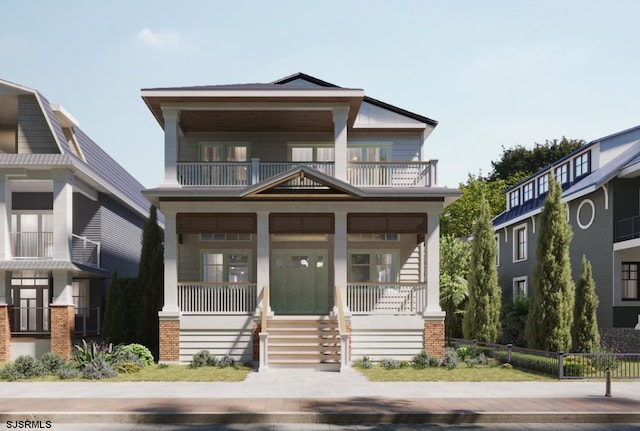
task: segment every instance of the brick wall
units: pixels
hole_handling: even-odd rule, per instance
[[[159,336],[160,340],[159,362],[176,362],[180,360],[179,353],[180,320],[160,320],[160,332]]]
[[[10,324],[9,309],[8,305],[4,304],[0,306],[0,362],[7,362],[10,358],[11,333]]]
[[[51,352],[56,353],[61,357],[65,359],[71,359],[75,328],[75,307],[72,305],[54,305],[50,305],[51,319]]]
[[[444,357],[445,339],[444,324],[444,320],[424,320],[424,348],[428,353],[441,359]]]

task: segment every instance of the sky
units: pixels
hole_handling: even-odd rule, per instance
[[[487,175],[505,147],[528,146],[563,137],[590,141],[640,124],[640,0],[450,0],[339,0],[308,1],[262,0],[171,0],[100,0],[0,0],[0,78],[38,90],[51,102],[62,105],[79,122],[82,129],[147,188],[158,186],[163,180],[163,131],[139,96],[142,88],[270,82],[301,71],[339,86],[362,89],[369,96],[438,121],[438,125],[425,143],[425,158],[438,159],[438,184],[455,188],[470,175]]]

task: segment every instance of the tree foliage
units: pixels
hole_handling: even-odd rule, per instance
[[[576,286],[575,297],[574,318],[572,330],[573,346],[574,352],[583,353],[589,353],[597,351],[600,345],[600,339],[596,312],[599,301],[595,291],[595,283],[593,277],[591,264],[583,254],[582,260],[580,277]]]
[[[467,281],[471,251],[471,243],[465,240],[456,237],[452,235],[446,235],[440,237],[440,300],[441,308],[446,312],[445,325],[445,336],[458,338],[462,336],[462,320],[468,294]]]
[[[103,340],[114,344],[130,343],[136,341],[136,333],[139,326],[139,312],[141,300],[138,290],[138,282],[137,278],[119,278],[115,270],[112,275],[111,281],[107,295],[106,306],[102,330],[102,336]]]
[[[549,185],[549,191],[537,223],[536,263],[533,270],[533,295],[525,332],[528,347],[550,351],[568,351],[572,346],[571,333],[575,288],[571,275],[569,248],[572,237],[572,232],[566,217],[566,207],[561,200],[561,186],[551,175]]]
[[[493,218],[505,209],[505,197],[503,192],[506,187],[506,183],[501,180],[491,181],[485,178],[469,174],[466,184],[460,184],[459,187],[462,193],[461,197],[452,204],[445,208],[440,219],[440,225],[441,235],[451,235],[456,237],[465,238],[472,234],[474,227],[474,221],[479,217],[481,196],[485,196],[490,208],[490,218]]]
[[[497,342],[501,333],[500,313],[501,309],[501,290],[498,283],[496,260],[497,251],[492,227],[489,203],[482,194],[481,198],[479,215],[476,221],[472,245],[468,283],[469,294],[463,322],[463,329],[464,337],[468,339],[475,339],[479,341],[493,343]]]
[[[156,358],[158,357],[159,345],[159,326],[158,311],[162,308],[164,287],[164,251],[162,231],[157,221],[157,207],[151,206],[150,215],[144,226],[142,240],[142,246],[138,276],[141,302],[141,318],[139,323],[137,333],[138,342],[149,348]]]
[[[107,293],[104,316],[103,315],[102,337],[105,341],[118,343],[122,338],[122,329],[121,325],[122,319],[122,303],[118,285],[117,270],[112,273],[111,281]]]
[[[504,298],[502,309],[502,328],[503,332],[501,344],[512,344],[516,346],[525,346],[525,328],[529,311],[530,300],[527,296],[520,292],[513,301],[509,298]]]
[[[507,149],[503,148],[503,152],[500,158],[496,161],[491,162],[493,169],[489,177],[491,181],[501,179],[513,185],[516,179],[523,179],[575,150],[586,143],[580,139],[568,139],[562,136],[562,139],[546,140],[544,144],[535,143],[533,148],[529,149],[521,145],[517,145]]]

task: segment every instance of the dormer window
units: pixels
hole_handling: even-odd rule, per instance
[[[577,179],[581,177],[590,173],[590,151],[588,151],[578,156],[574,160],[574,178]]]
[[[520,189],[515,189],[517,190],[512,191],[509,195],[510,208],[517,207],[520,203]]]
[[[523,188],[523,202],[526,202],[534,198],[534,183],[535,182],[531,181],[530,182],[524,185]]]
[[[547,173],[538,178],[538,194],[541,195],[547,192],[549,187],[549,173]]]
[[[560,184],[564,184],[568,182],[569,182],[569,174],[568,169],[569,165],[570,164],[566,163],[555,169],[555,173],[556,179]]]

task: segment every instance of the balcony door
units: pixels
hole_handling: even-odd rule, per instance
[[[14,258],[33,259],[47,259],[53,257],[53,216],[51,212],[43,213],[12,213],[12,251]]]
[[[212,166],[203,166],[203,178],[204,184],[213,185],[247,185],[248,177],[248,167],[247,167],[249,147],[247,143],[230,143],[200,142],[200,162],[212,162]]]

